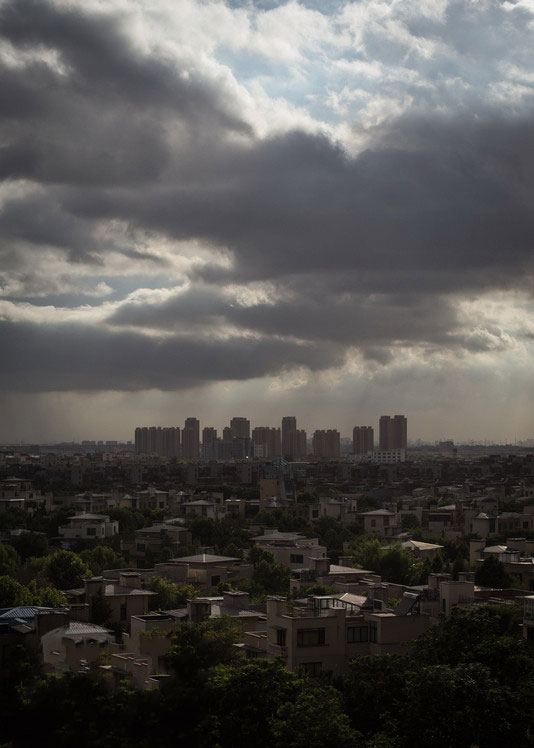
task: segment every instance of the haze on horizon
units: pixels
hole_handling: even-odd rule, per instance
[[[0,442],[104,438],[131,439],[135,425],[181,425],[190,414],[220,428],[234,415],[247,415],[255,425],[277,425],[284,414],[296,415],[302,428],[337,428],[347,436],[355,424],[377,425],[380,414],[406,413],[410,438],[514,440],[534,437],[534,283],[534,127],[534,2],[442,0],[253,3],[192,0],[6,0],[0,4],[0,74],[2,81],[0,184]]]

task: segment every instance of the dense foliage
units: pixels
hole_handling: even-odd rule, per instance
[[[0,704],[5,715],[2,740],[13,748],[29,746],[35,725],[39,725],[40,744],[65,748],[74,744],[83,748],[180,748],[386,748],[470,748],[533,747],[531,694],[534,686],[534,649],[520,638],[516,609],[508,606],[458,609],[429,630],[415,645],[411,654],[357,657],[348,675],[333,683],[323,679],[310,679],[288,672],[279,661],[242,659],[234,645],[239,635],[228,619],[213,619],[200,624],[182,623],[174,634],[167,659],[170,675],[158,692],[135,692],[125,687],[113,692],[101,678],[69,675],[41,677],[22,652],[15,653],[11,677],[19,687],[3,689]]]

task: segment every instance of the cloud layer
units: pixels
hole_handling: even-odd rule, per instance
[[[0,78],[6,101],[0,113],[0,345],[9,353],[0,373],[3,392],[182,391],[236,381],[256,386],[258,407],[273,402],[288,385],[298,406],[314,396],[318,409],[330,401],[332,381],[372,382],[382,392],[402,361],[412,377],[427,374],[429,385],[419,389],[425,403],[434,398],[436,371],[475,378],[487,367],[504,377],[514,359],[522,368],[532,355],[534,140],[532,121],[533,65],[531,55],[534,15],[528,3],[396,2],[331,3],[328,14],[315,3],[249,4],[195,1],[113,4],[10,0],[0,6]]]

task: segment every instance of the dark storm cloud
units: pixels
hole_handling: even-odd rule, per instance
[[[0,68],[0,81],[7,98],[0,112],[0,177],[30,181],[35,187],[9,196],[0,215],[0,254],[12,267],[14,246],[58,248],[71,262],[103,264],[109,251],[124,253],[126,263],[155,258],[135,237],[146,232],[173,240],[195,240],[230,253],[231,265],[197,268],[192,290],[160,305],[123,304],[108,321],[114,325],[169,330],[177,336],[160,338],[73,326],[3,325],[4,347],[15,352],[1,374],[5,389],[106,389],[181,388],[197,381],[248,379],[299,365],[317,369],[339,365],[352,347],[377,361],[388,362],[392,346],[420,345],[483,351],[507,346],[505,340],[492,332],[462,333],[455,300],[462,294],[525,286],[532,281],[534,221],[534,129],[531,121],[487,113],[486,118],[407,116],[376,129],[368,149],[352,159],[328,138],[298,131],[261,140],[254,136],[225,90],[177,63],[135,49],[118,16],[98,16],[40,1],[18,0],[1,6],[0,35],[22,53],[36,53],[25,66]],[[281,300],[244,307],[211,286],[271,280]],[[220,333],[227,327],[258,333],[262,339],[206,337],[211,325]],[[102,225],[117,220],[127,227],[125,242],[103,238]],[[56,52],[58,64],[53,64],[39,49]],[[194,329],[195,340],[183,334]],[[300,346],[288,339],[309,341]]]
[[[243,380],[281,373],[296,366],[304,366],[314,370],[330,365],[340,365],[343,361],[343,352],[334,346],[299,345],[274,339],[232,338],[225,340],[180,337],[158,338],[129,333],[115,333],[82,326],[41,326],[19,323],[0,322],[0,347],[10,352],[3,362],[0,373],[0,389],[8,391],[107,390],[180,389],[212,381]]]
[[[450,338],[450,332],[458,322],[452,304],[443,298],[394,296],[373,298],[363,295],[346,295],[334,296],[325,304],[317,304],[317,296],[327,299],[328,285],[323,285],[323,294],[308,293],[302,288],[299,295],[272,303],[262,302],[244,307],[232,295],[220,293],[215,286],[192,287],[163,302],[144,305],[134,302],[122,304],[107,320],[111,324],[153,329],[181,330],[193,325],[201,327],[227,325],[267,335],[310,340],[315,342],[330,341],[346,345],[370,346],[397,343],[458,343]]]

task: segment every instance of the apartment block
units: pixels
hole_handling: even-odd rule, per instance
[[[289,608],[285,598],[269,597],[267,603],[267,630],[265,634],[258,632],[245,632],[243,647],[248,657],[265,656],[271,658],[281,657],[288,670],[316,677],[328,672],[336,678],[348,672],[351,659],[358,655],[367,655],[406,652],[409,644],[427,629],[430,624],[430,617],[420,612],[420,598],[418,594],[406,593],[395,610],[383,610],[384,606],[380,601],[375,601],[382,610],[374,610],[374,602],[365,597],[343,593],[335,596],[314,596],[309,598],[305,606]]]
[[[316,559],[327,559],[327,548],[319,544],[318,538],[306,538],[300,533],[285,533],[275,530],[266,534],[253,538],[255,545],[267,551],[273,555],[276,562],[292,569],[310,567]]]
[[[186,418],[182,432],[182,458],[187,459],[199,459],[200,455],[200,424],[197,418],[191,417]]]
[[[379,447],[380,451],[388,451],[400,449],[407,450],[407,418],[403,415],[394,415],[393,418],[389,416],[381,416],[379,423]]]
[[[314,456],[318,458],[338,458],[340,455],[340,435],[338,431],[333,429],[329,429],[327,430],[316,430],[313,435],[312,444]]]
[[[374,450],[374,429],[370,426],[355,426],[353,430],[353,454],[358,455],[366,455]]]

